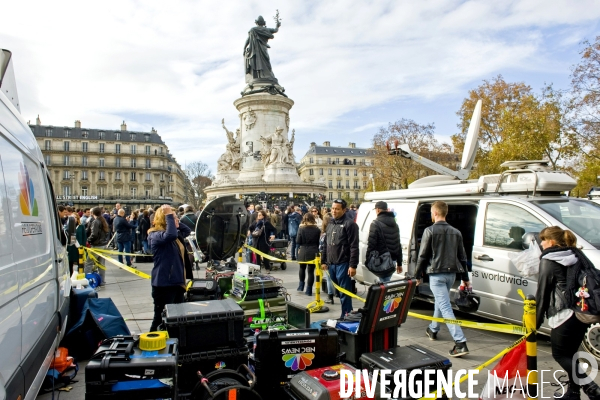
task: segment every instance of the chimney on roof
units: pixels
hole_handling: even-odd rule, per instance
[[[81,128],[81,122],[80,120],[76,120],[74,126],[76,128]]]
[[[121,131],[127,131],[127,126],[124,120],[123,121],[121,125]]]
[[[356,144],[351,142],[349,144],[350,149],[351,148],[356,148]]]
[[[39,115],[39,113],[36,119],[36,125],[41,125],[41,121]]]
[[[311,142],[310,145],[310,147],[316,147],[316,143],[315,142]]]
[[[154,129],[156,128],[152,127],[151,132],[152,133],[156,134],[157,132],[158,131]]]
[[[329,141],[325,141],[323,144],[323,146],[328,147],[330,146],[330,142]]]

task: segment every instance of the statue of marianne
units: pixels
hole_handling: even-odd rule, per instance
[[[256,26],[250,29],[248,33],[248,37],[245,43],[243,53],[245,61],[246,83],[250,84],[255,80],[259,80],[263,82],[270,82],[279,84],[273,73],[268,52],[268,40],[274,38],[274,33],[277,33],[281,23],[277,15],[275,18],[276,22],[276,28],[267,28],[264,18],[260,16],[255,20]]]

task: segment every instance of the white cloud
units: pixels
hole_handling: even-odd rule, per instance
[[[248,31],[259,13],[272,25],[272,16],[279,7],[283,25],[272,41],[270,54],[275,74],[295,103],[291,113],[291,126],[297,130],[297,158],[312,141],[322,142],[325,135],[335,138],[342,128],[368,145],[367,131],[385,125],[381,116],[365,112],[402,100],[434,108],[436,98],[465,93],[468,86],[509,69],[556,73],[566,62],[554,58],[548,40],[560,46],[575,46],[599,19],[600,9],[594,1],[553,1],[551,6],[540,0],[495,2],[483,1],[365,1],[355,0],[289,2],[263,1],[168,1],[110,1],[97,3],[69,1],[57,2],[29,1],[12,2],[0,28],[0,46],[13,51],[23,116],[32,120],[39,113],[44,124],[69,125],[80,118],[85,126],[117,129],[122,119],[126,119],[130,129],[147,130],[154,125],[180,162],[203,160],[215,171],[217,158],[224,149],[225,137],[219,122],[224,118],[230,130],[239,119],[233,103],[244,86],[242,48]],[[406,116],[391,107],[383,119],[392,122]],[[361,115],[351,121],[347,115]]]

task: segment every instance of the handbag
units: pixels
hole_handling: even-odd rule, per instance
[[[391,255],[386,246],[386,251],[380,255],[377,250],[373,250],[369,255],[366,265],[367,269],[376,275],[381,276],[387,275],[395,270],[395,264],[391,257]],[[379,228],[382,234],[382,236],[385,240],[385,236],[381,227],[379,224],[376,224]]]
[[[256,237],[257,238],[261,236],[264,230],[264,223],[259,229],[258,227],[251,233],[252,237]]]

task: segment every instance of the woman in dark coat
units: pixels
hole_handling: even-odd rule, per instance
[[[81,223],[81,219],[77,213],[73,213],[72,217],[76,219],[77,223],[77,227],[75,233],[76,239],[80,246],[85,246],[87,242],[86,226]],[[79,251],[77,245],[68,245],[67,247],[70,275],[72,275],[74,269],[74,265],[78,265],[79,259]],[[75,270],[79,270],[76,267]]]
[[[140,233],[140,240],[142,244],[143,252],[145,254],[149,254],[148,239],[148,231],[151,227],[149,218],[149,214],[147,210],[144,210],[141,217],[139,221],[138,229]]]
[[[574,294],[581,289],[577,279],[578,271],[596,268],[577,246],[575,235],[571,231],[555,226],[543,228],[540,233],[541,245],[543,250],[540,262],[538,284],[536,296],[537,306],[537,330],[544,321],[544,316],[548,316],[548,324],[551,328],[551,343],[552,355],[555,360],[569,376],[568,390],[561,388],[554,394],[554,398],[560,398],[564,400],[579,400],[581,387],[590,400],[600,400],[600,387],[592,381],[580,386],[586,379],[588,375],[584,372],[575,374],[575,370],[579,369],[579,360],[572,361],[579,348],[590,324],[581,321],[577,316],[577,308],[576,304],[579,300]]]
[[[249,235],[253,233],[257,229],[264,227],[260,236],[258,238],[253,236],[253,247],[266,254],[268,254],[270,250],[270,242],[275,239],[276,230],[267,217],[267,213],[263,210],[259,210],[257,214],[255,222],[249,227]],[[266,270],[270,270],[271,269],[269,260],[260,256],[256,253],[257,263],[259,266],[262,262]]]
[[[184,267],[185,248],[178,241],[179,231],[185,238],[192,232],[186,225],[178,223],[174,210],[168,205],[164,205],[155,212],[154,225],[148,232],[148,240],[153,256],[154,265],[151,274],[152,296],[154,300],[154,318],[149,331],[155,331],[161,322],[163,309],[168,304],[183,303],[186,286]]]
[[[302,222],[299,227],[296,242],[299,246],[298,255],[298,261],[312,261],[319,252],[319,241],[321,232],[316,223],[315,216],[311,213],[306,213],[303,217]],[[304,291],[307,296],[312,296],[312,288],[314,281],[314,276],[315,264],[305,264],[299,263],[299,280],[300,282],[297,291],[302,292]],[[305,281],[306,272],[308,272],[308,277],[305,291]]]

